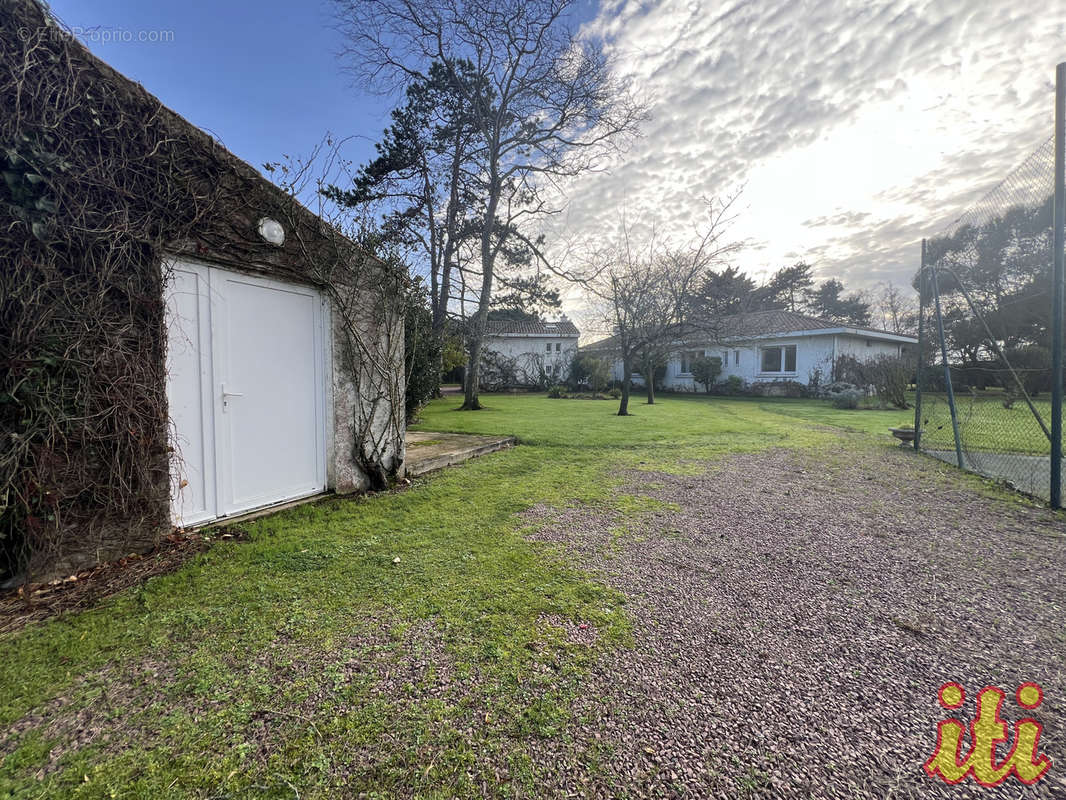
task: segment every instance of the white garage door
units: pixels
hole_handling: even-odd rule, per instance
[[[173,442],[178,454],[172,480],[172,520],[176,525],[185,526],[320,492],[325,488],[325,410],[324,305],[321,296],[313,289],[187,262],[172,263],[167,295],[168,327],[167,387]]]

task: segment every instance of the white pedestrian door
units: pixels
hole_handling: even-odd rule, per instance
[[[321,296],[313,289],[187,262],[172,262],[167,294],[168,324],[167,389],[176,459],[172,483],[172,519],[175,525],[186,526],[319,492],[325,488],[325,407],[324,308]]]

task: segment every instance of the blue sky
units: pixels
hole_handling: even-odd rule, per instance
[[[228,149],[260,169],[264,162],[305,155],[329,133],[339,138],[355,137],[346,145],[344,155],[359,164],[373,154],[373,145],[388,122],[390,100],[360,91],[337,56],[343,41],[333,26],[330,3],[313,0],[187,0],[170,3],[135,0],[50,0],[51,9],[98,56],[125,75],[141,83],[168,106],[217,137]],[[579,6],[591,17],[595,2]],[[168,41],[138,41],[142,38]]]
[[[340,136],[356,135],[367,138],[353,140],[345,155],[359,161],[371,152],[372,142],[387,123],[388,106],[382,98],[366,95],[354,87],[335,56],[340,46],[339,35],[332,28],[329,8],[325,3],[270,0],[186,0],[170,3],[135,0],[52,0],[52,11],[71,27],[85,29],[80,38],[99,56],[127,76],[141,83],[168,106],[216,136],[229,149],[258,168],[265,162],[308,153],[328,131]],[[117,39],[114,29],[131,32],[135,40],[141,32],[173,32],[171,42],[105,41],[107,35]]]
[[[1066,59],[1066,3],[1031,0],[583,0],[581,11],[589,33],[602,38],[619,74],[651,102],[643,137],[606,173],[584,176],[566,188],[570,204],[561,224],[565,239],[592,241],[613,235],[622,214],[654,226],[659,234],[691,235],[701,213],[701,197],[722,196],[742,186],[734,237],[749,243],[735,261],[742,269],[759,278],[801,258],[813,263],[820,278],[837,277],[853,288],[872,289],[886,282],[907,285],[916,267],[920,238],[936,235],[1051,135],[1054,64]],[[366,159],[387,120],[389,103],[353,87],[336,56],[341,44],[325,0],[227,0],[160,3],[129,0],[53,0],[53,10],[93,51],[252,164],[308,154],[327,132],[353,139],[343,155],[357,163]],[[102,41],[113,30],[173,32],[170,42]]]

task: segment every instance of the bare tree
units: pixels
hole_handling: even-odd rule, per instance
[[[876,299],[876,308],[879,322],[882,328],[894,333],[910,335],[917,329],[917,299],[916,294],[906,293],[892,283],[888,282],[880,286]]]
[[[606,157],[634,134],[645,110],[615,78],[600,44],[578,34],[572,15],[574,0],[334,0],[348,43],[344,54],[364,81],[387,92],[425,78],[432,64],[441,64],[465,100],[472,127],[478,134],[472,162],[476,164],[476,205],[480,286],[475,288],[478,308],[468,323],[468,369],[463,409],[479,409],[478,372],[487,315],[491,305],[496,261],[502,249],[523,243],[539,265],[569,279],[575,275],[551,262],[537,240],[527,234],[532,220],[561,211],[557,198],[560,181],[604,167]],[[473,65],[473,75],[458,66]]]
[[[705,230],[692,241],[682,246],[659,243],[653,234],[644,247],[635,244],[623,220],[620,244],[595,253],[597,278],[587,287],[592,304],[598,308],[603,327],[612,334],[611,347],[621,358],[623,374],[619,417],[628,415],[631,375],[638,367],[645,380],[649,405],[654,403],[654,371],[690,339],[716,338],[718,318],[712,314],[691,315],[691,295],[709,271],[740,246],[725,240],[724,235],[731,218],[729,214],[733,199],[723,203],[708,201],[709,218]]]

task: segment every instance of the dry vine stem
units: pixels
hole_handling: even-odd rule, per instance
[[[168,524],[170,453],[167,434],[164,299],[168,255],[184,256],[315,285],[331,300],[335,347],[344,351],[334,366],[334,414],[351,450],[335,460],[337,488],[374,488],[386,485],[403,464],[403,298],[408,282],[402,271],[365,255],[336,225],[325,222],[134,83],[96,59],[32,0],[0,0],[0,227],[0,421],[0,573],[38,579],[153,546]],[[287,233],[284,246],[267,245],[256,235],[256,221],[265,215],[281,221]]]

